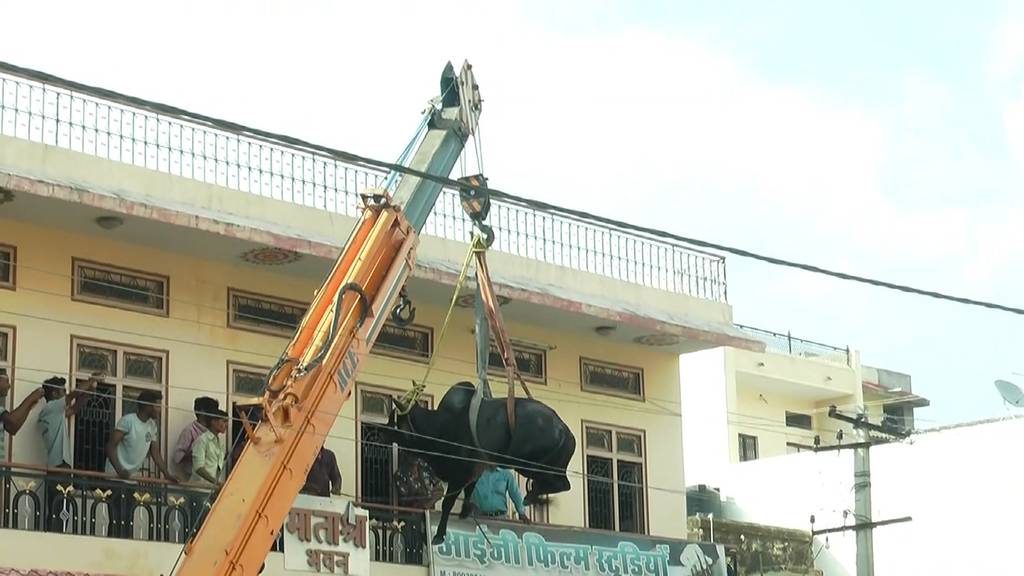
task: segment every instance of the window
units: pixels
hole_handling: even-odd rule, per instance
[[[12,385],[15,383],[15,377],[13,372],[15,348],[15,328],[12,326],[0,326],[0,371],[5,372],[8,376]],[[11,458],[11,452],[12,438],[0,427],[0,440],[6,448],[0,455],[0,461]],[[4,408],[13,409],[13,392],[0,399],[0,402],[5,402]]]
[[[801,413],[786,411],[785,416],[786,426],[808,430],[812,430],[812,418],[810,415]]]
[[[581,382],[583,390],[638,398],[642,398],[644,393],[643,384],[643,370],[639,368],[619,365],[581,358]]]
[[[390,323],[384,323],[371,352],[376,354],[421,360],[429,360],[433,351],[433,332],[430,327],[418,325],[400,326]]]
[[[16,247],[13,246],[0,244],[0,288],[14,289],[16,285]]]
[[[908,411],[903,406],[891,405],[883,405],[883,425],[902,427],[907,427],[910,423],[910,419],[908,415]]]
[[[105,465],[105,446],[116,423],[123,415],[135,412],[137,408],[135,400],[143,390],[154,390],[162,394],[166,400],[167,368],[167,352],[135,347],[128,345],[82,339],[72,336],[72,376],[76,381],[85,380],[95,371],[105,371],[108,375],[75,417],[72,428],[74,468],[86,470],[102,471]],[[166,418],[161,418],[161,437],[166,437]],[[144,469],[144,474],[148,475],[156,469],[150,461]]]
[[[644,476],[644,438],[642,432],[597,425],[584,425],[586,468],[587,515],[589,528],[636,533],[646,533],[646,494]]]
[[[229,449],[243,432],[237,403],[242,400],[261,398],[264,394],[269,367],[257,366],[229,361],[227,366],[228,374],[228,392],[227,396],[230,418],[227,436]]]
[[[308,305],[300,302],[246,292],[228,288],[228,327],[277,336],[292,337],[306,312]]]
[[[398,398],[402,393],[373,389],[367,389],[360,386],[358,398],[359,402],[360,457],[359,465],[360,473],[360,500],[367,503],[391,506],[398,505],[398,500],[392,475],[395,464],[391,445],[385,445],[381,425],[387,425],[391,398]],[[430,398],[422,395],[418,403],[426,408],[430,406]]]
[[[165,276],[125,269],[105,264],[73,259],[73,275],[72,298],[78,301],[106,305],[133,311],[165,316],[169,316],[169,279]]]
[[[512,350],[518,370],[525,380],[543,384],[546,383],[546,350],[517,344],[512,344]],[[505,375],[505,365],[496,345],[491,343],[488,358],[488,372],[494,375]]]
[[[739,434],[739,458],[740,462],[750,461],[758,459],[758,437],[744,434]]]

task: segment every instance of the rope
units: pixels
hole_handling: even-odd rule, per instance
[[[438,344],[442,341],[447,330],[468,272],[470,264],[477,252],[485,250],[479,236],[475,235],[469,247],[444,320],[437,339]],[[427,381],[436,361],[438,354],[432,354],[423,378],[418,382],[413,379],[413,386],[397,403],[397,411],[399,415],[407,414],[425,390]]]

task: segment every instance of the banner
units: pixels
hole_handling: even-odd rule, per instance
[[[448,526],[445,542],[431,548],[431,576],[506,576],[567,574],[605,576],[727,576],[725,548],[720,545],[610,532],[517,523],[490,519],[479,519],[479,527],[471,520],[452,518]],[[439,514],[429,513],[430,539],[435,532]]]
[[[283,529],[285,569],[290,571],[365,576],[369,575],[370,557],[368,547],[368,511],[356,507],[351,501],[345,499],[318,497],[301,494],[294,501]]]

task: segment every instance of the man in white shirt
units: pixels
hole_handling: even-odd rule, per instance
[[[152,457],[158,468],[168,481],[175,482],[174,476],[169,472],[159,449],[158,435],[159,431],[157,422],[159,417],[161,397],[159,393],[149,390],[141,392],[137,399],[137,412],[133,414],[126,414],[118,421],[106,447],[107,461],[105,471],[125,479],[135,477],[144,466],[148,458]]]
[[[126,414],[118,421],[106,447],[107,460],[105,470],[109,474],[116,474],[119,478],[128,479],[136,477],[145,465],[148,458],[152,457],[158,468],[168,482],[177,483],[176,479],[168,470],[159,448],[157,421],[160,413],[161,396],[157,392],[148,390],[141,392],[136,400],[138,410],[133,414]],[[126,486],[124,490],[119,490],[112,508],[111,519],[113,523],[111,535],[117,537],[132,537],[130,496],[135,486]]]
[[[67,424],[67,419],[76,414],[83,405],[86,396],[92,392],[103,375],[99,373],[94,373],[91,378],[70,393],[66,393],[66,380],[62,377],[55,376],[45,380],[43,386],[45,403],[38,416],[38,421],[46,455],[46,466],[52,468],[70,468],[73,464]]]

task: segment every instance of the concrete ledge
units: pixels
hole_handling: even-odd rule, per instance
[[[0,186],[21,194],[31,194],[197,230],[267,246],[272,246],[334,261],[357,221],[352,217],[226,188],[50,146],[8,137],[0,137]],[[494,251],[489,255],[497,292],[509,297],[658,332],[677,335],[701,347],[725,346],[762,351],[763,345],[733,327],[730,305],[663,291],[539,261]],[[421,237],[415,276],[454,285],[467,246],[462,243],[426,235]]]

